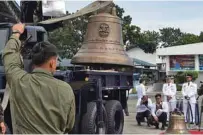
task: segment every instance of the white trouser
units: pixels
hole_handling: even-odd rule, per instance
[[[176,107],[176,101],[171,101],[173,102],[168,102],[168,109],[169,107],[167,115],[167,121],[169,121],[170,112],[174,111],[174,110]]]
[[[189,117],[190,117],[190,122],[193,122],[193,123],[195,122],[195,105],[196,105],[196,103],[190,103],[191,106],[191,111],[189,113],[190,113],[190,116]],[[188,116],[187,116],[188,114],[187,115],[188,103],[187,102],[183,102],[183,112],[185,117],[185,122],[187,122],[187,118]],[[192,116],[191,116],[191,111],[192,111]],[[194,118],[192,119],[192,117]],[[193,121],[192,121],[193,120]]]

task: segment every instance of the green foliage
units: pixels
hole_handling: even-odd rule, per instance
[[[178,45],[182,45],[187,44],[197,43],[201,41],[200,40],[199,36],[193,34],[187,33],[183,33],[185,34],[182,34],[181,38],[179,40]]]
[[[200,41],[203,42],[203,32],[201,32],[199,36]]]
[[[198,71],[179,71],[181,72],[177,72],[177,74],[175,76],[175,82],[177,87],[177,91],[181,91],[182,90],[182,86],[178,85],[180,84],[184,84],[182,83],[186,82],[186,77],[188,74],[192,75],[193,79],[194,82],[198,77],[199,73]]]
[[[139,77],[145,81],[145,84],[148,84],[150,80],[150,78],[147,74],[143,74]]]
[[[161,34],[160,38],[163,43],[163,45],[161,46],[167,47],[177,45],[179,40],[180,40],[180,39],[182,35],[182,33],[180,29],[179,28],[175,28],[167,27],[169,28],[164,28],[160,29],[160,34]]]
[[[145,32],[141,33],[141,39],[140,37],[139,47],[144,50],[145,53],[154,53],[156,50],[156,48],[160,40],[159,38],[160,36],[158,32],[152,31],[143,31]]]
[[[183,32],[178,28],[173,28],[170,27],[166,28],[160,29],[160,39],[163,43],[162,47],[169,47],[171,46],[182,45],[196,43],[203,41],[203,33],[200,34],[200,36],[193,34],[189,33],[185,33]]]
[[[182,86],[180,86],[177,84],[176,83],[177,91],[181,91],[182,90]]]
[[[185,71],[183,72],[181,71],[179,72],[175,75],[175,83],[180,84],[184,83],[186,80],[186,75],[190,74],[191,76],[192,74],[193,80],[194,81],[198,78],[199,72],[197,71]]]
[[[132,89],[132,94],[137,94],[137,92],[135,88]]]

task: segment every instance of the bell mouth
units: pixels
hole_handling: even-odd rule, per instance
[[[116,67],[134,67],[133,61],[127,57],[109,56],[108,55],[104,56],[100,56],[96,55],[98,56],[90,55],[92,56],[88,55],[84,55],[82,56],[76,56],[72,58],[71,63],[72,64],[78,65],[82,65],[97,66],[97,67],[99,66],[104,67],[102,66],[111,67],[109,66]]]

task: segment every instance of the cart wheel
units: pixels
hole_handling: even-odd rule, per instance
[[[107,133],[110,134],[122,134],[123,130],[124,122],[124,118],[123,109],[120,102],[116,100],[110,100],[109,102],[108,100],[105,106],[107,114],[108,126]]]
[[[89,102],[87,105],[87,112],[83,115],[81,123],[81,134],[95,134],[99,133],[97,126],[97,106],[95,102]],[[107,114],[105,109],[103,105],[103,113],[104,125],[104,129],[103,127],[102,131],[104,135],[106,133],[107,125]]]

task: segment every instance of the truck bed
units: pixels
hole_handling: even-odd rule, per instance
[[[133,87],[133,73],[125,72],[112,71],[102,70],[94,70],[86,71],[88,70],[85,70],[81,71],[74,71],[73,73],[73,77],[72,81],[87,81],[101,79],[102,85],[102,89],[105,90],[123,89],[129,89]]]

